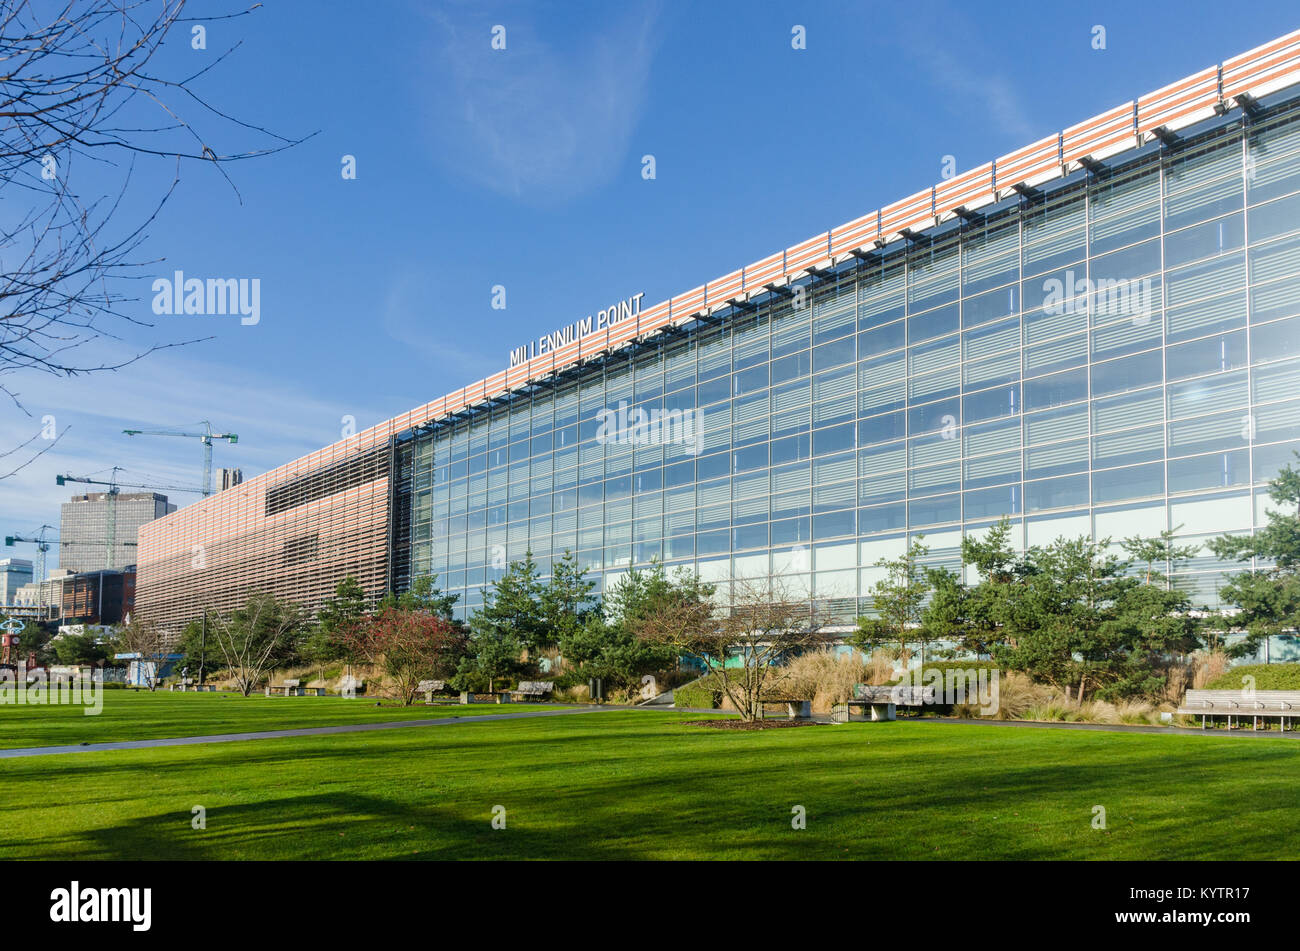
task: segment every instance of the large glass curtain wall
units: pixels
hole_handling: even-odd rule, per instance
[[[959,538],[1009,514],[1022,546],[1080,534],[1118,538],[1172,528],[1189,543],[1263,523],[1266,484],[1300,447],[1300,116],[1295,108],[1243,122],[1237,119],[1174,147],[1149,145],[1116,168],[1077,174],[1046,192],[1003,204],[979,220],[950,224],[797,289],[587,369],[421,437],[413,446],[412,573],[432,572],[471,609],[508,561],[531,549],[544,572],[567,548],[603,580],[653,559],[696,568],[711,580],[774,574],[845,621],[869,610],[876,559],[901,552],[909,534],[925,534],[933,563],[958,566]],[[699,443],[600,440],[601,411],[620,407],[695,413]],[[1205,550],[1175,580],[1212,606],[1226,567]]]

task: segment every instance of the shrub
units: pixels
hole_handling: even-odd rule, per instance
[[[1280,663],[1278,664],[1259,664],[1234,666],[1209,680],[1204,686],[1209,689],[1243,689],[1242,677],[1251,676],[1255,677],[1255,688],[1262,690],[1300,690],[1300,663]]]
[[[722,698],[722,692],[720,688],[712,685],[712,675],[708,675],[674,690],[674,707],[704,708],[715,709],[720,706]]]

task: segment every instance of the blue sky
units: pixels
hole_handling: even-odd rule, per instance
[[[1252,2],[1249,16],[1224,16],[1221,5],[1197,2],[1052,4],[749,2],[671,3],[288,2],[272,0],[247,17],[209,24],[207,51],[191,50],[188,31],[174,34],[160,65],[192,73],[237,40],[243,46],[199,82],[205,96],[245,120],[288,136],[316,135],[285,153],[228,167],[239,196],[210,167],[186,166],[176,193],[148,234],[149,276],[259,278],[262,319],[252,327],[227,317],[153,317],[147,283],[130,311],[155,324],[104,343],[101,354],[210,334],[215,339],[154,355],[121,371],[67,379],[36,375],[8,378],[32,416],[0,407],[0,447],[26,440],[48,413],[67,434],[50,452],[0,486],[0,529],[7,533],[58,523],[57,472],[94,473],[120,464],[134,480],[197,485],[202,455],[197,441],[121,436],[122,428],[187,428],[204,418],[241,436],[238,446],[217,445],[216,465],[239,466],[248,477],[336,440],[347,415],[362,429],[505,367],[510,348],[638,292],[647,306],[934,183],[948,154],[961,171],[1297,28],[1295,4]],[[136,172],[135,211],[171,179],[172,165],[145,162]],[[491,50],[492,26],[506,26],[506,50]],[[491,309],[492,286],[506,287],[506,310]],[[790,48],[794,25],[806,27],[807,49]],[[643,180],[640,159],[655,156],[657,178]],[[340,175],[343,155],[356,157],[356,180]],[[1092,49],[1093,26],[1106,27],[1106,49]],[[243,146],[238,136],[213,143],[224,154]]]

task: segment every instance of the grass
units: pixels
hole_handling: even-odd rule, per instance
[[[102,712],[87,717],[84,707],[71,705],[0,705],[0,749],[243,732],[508,712],[522,706],[486,704],[458,705],[375,706],[376,698],[306,697],[273,697],[212,693],[135,692],[128,690],[104,690]],[[530,710],[542,706],[530,703]]]
[[[607,712],[367,733],[0,760],[0,858],[125,859],[822,859],[826,858],[1209,859],[1290,857],[1300,833],[1300,744],[1281,737],[1266,739],[1061,731],[903,722],[738,733],[683,725],[692,713]],[[1095,804],[1106,807],[1107,830],[1091,828]],[[793,807],[806,807],[807,829],[791,829]],[[206,830],[191,829],[192,808],[206,808]],[[506,829],[492,829],[493,806],[506,809]]]

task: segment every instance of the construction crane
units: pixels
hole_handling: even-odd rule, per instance
[[[50,549],[52,544],[57,544],[57,541],[53,541],[47,538],[47,530],[53,531],[55,526],[47,525],[42,525],[34,538],[17,534],[5,537],[5,546],[11,547],[18,543],[28,543],[37,545],[38,552],[36,580],[38,584],[45,580],[46,564],[46,554]]]
[[[200,423],[206,431],[199,433],[175,431],[151,431],[127,429],[122,431],[128,435],[150,435],[171,436],[200,439],[204,448],[204,465],[202,487],[202,493],[205,498],[212,494],[212,440],[225,439],[232,445],[238,442],[238,435],[234,433],[214,433],[209,421],[203,419]]]
[[[116,500],[121,488],[138,488],[143,489],[202,493],[201,489],[191,487],[151,485],[119,482],[116,473],[123,471],[122,467],[113,466],[109,481],[85,477],[78,477],[70,474],[56,475],[56,485],[63,486],[69,482],[74,482],[108,486],[107,497],[106,530],[106,552],[105,569],[114,569],[114,552],[116,541]],[[127,542],[123,545],[132,545],[137,543]]]

